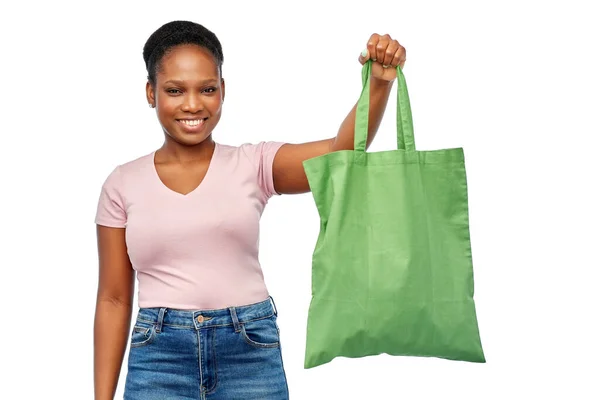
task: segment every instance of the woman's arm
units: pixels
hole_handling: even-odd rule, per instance
[[[134,281],[134,273],[127,253],[124,228],[113,228],[97,225],[97,239],[99,262],[99,282],[94,324],[94,400],[113,400],[119,377],[129,334],[132,312]]]
[[[338,150],[354,150],[354,131],[357,102],[342,123],[336,137],[323,140],[298,144],[285,144],[280,148],[275,157],[273,167],[274,184],[277,192],[283,194],[295,194],[309,192],[310,188],[303,167],[302,161]],[[367,52],[360,55],[359,61],[362,65],[369,59],[373,59],[370,82],[369,119],[367,146],[372,142],[378,129],[385,111],[393,83],[396,78],[396,66],[403,67],[406,55],[404,47],[387,35],[373,34],[367,43]]]

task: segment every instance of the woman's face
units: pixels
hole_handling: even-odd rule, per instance
[[[225,84],[219,74],[218,68],[211,53],[207,50],[195,45],[181,45],[172,49],[162,59],[156,77],[156,84],[154,88],[148,83],[146,89],[148,102],[155,105],[159,121],[166,135],[179,143],[186,145],[197,145],[209,137],[220,119],[222,105],[225,93]]]

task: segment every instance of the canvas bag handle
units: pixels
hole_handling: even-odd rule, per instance
[[[401,68],[397,65],[397,107],[396,114],[397,136],[397,146],[398,150],[415,151],[415,146],[412,115],[406,82]],[[370,81],[372,60],[367,60],[362,69],[362,78],[363,88],[357,106],[355,125],[354,151],[366,152],[366,145],[368,129],[369,100],[370,96]]]

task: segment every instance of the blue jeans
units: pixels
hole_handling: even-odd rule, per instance
[[[216,310],[180,310],[168,308],[140,308],[131,336],[124,400],[154,400],[189,399],[216,400],[289,399],[287,382],[283,366],[276,309],[272,297],[262,302],[249,305]]]

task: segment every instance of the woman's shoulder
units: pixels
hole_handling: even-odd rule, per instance
[[[139,171],[140,167],[147,165],[155,160],[153,160],[155,149],[149,153],[146,153],[133,159],[131,159],[120,164],[117,166],[123,171]]]
[[[257,142],[247,142],[237,145],[219,144],[221,154],[228,156],[228,158],[242,158],[247,160],[254,164],[260,163],[260,160],[267,156],[273,156],[282,145],[286,143],[283,142],[271,141],[261,141]]]
[[[148,166],[149,162],[153,162],[153,159],[155,151],[153,150],[152,152],[141,155],[127,161],[124,161],[120,163],[115,164],[113,167],[114,170],[119,170],[120,174],[127,173],[133,173],[140,170],[142,166]]]
[[[145,172],[147,166],[153,161],[154,151],[144,154],[135,158],[119,163],[113,165],[105,180],[105,185],[108,184],[119,185],[125,177],[136,176],[141,173]]]

